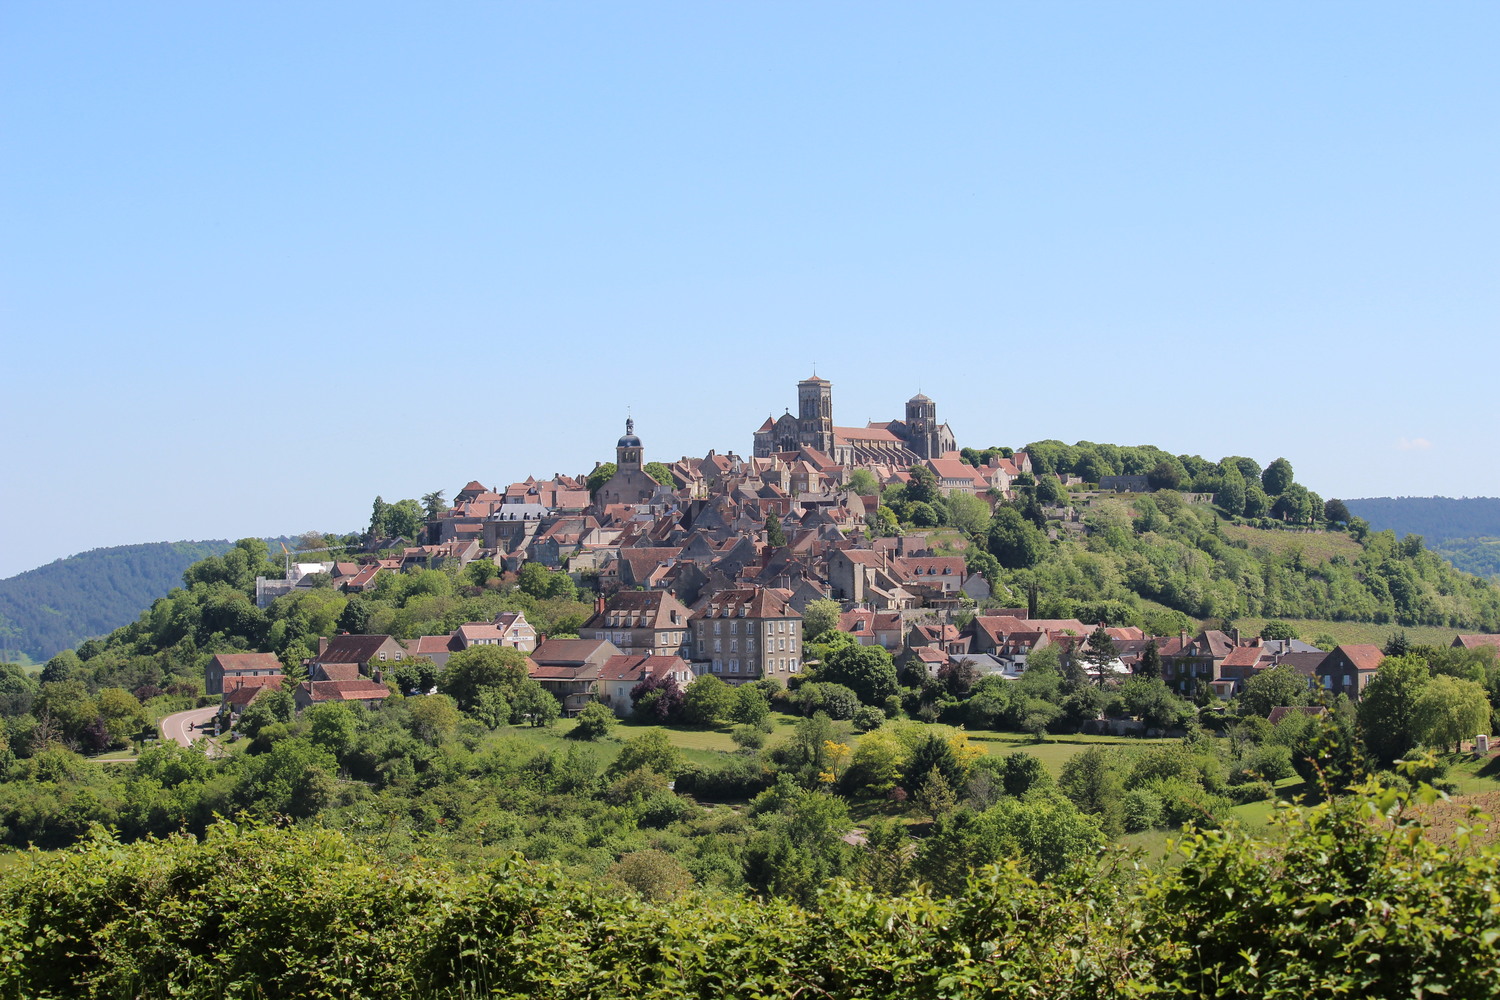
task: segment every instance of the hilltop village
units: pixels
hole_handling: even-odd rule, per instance
[[[812,602],[837,604],[836,629],[862,645],[881,647],[907,675],[1020,678],[1031,655],[1049,647],[1104,688],[1138,672],[1143,658],[1176,695],[1227,703],[1252,677],[1285,663],[1299,672],[1312,690],[1357,699],[1385,656],[1374,644],[1322,648],[1299,639],[1241,635],[1235,628],[1189,630],[1184,616],[1169,634],[1153,635],[1140,626],[1039,615],[1035,595],[995,586],[995,561],[955,531],[898,524],[881,505],[882,493],[899,486],[908,505],[968,503],[982,516],[1039,492],[1030,455],[1008,449],[960,452],[934,401],[920,393],[906,402],[904,418],[855,428],[834,424],[831,382],[815,375],[797,384],[798,412],[768,419],[754,432],[751,457],[730,453],[652,463],[631,419],[615,445],[615,460],[577,478],[561,474],[492,488],[471,480],[446,504],[431,495],[419,539],[386,558],[289,564],[285,580],[257,579],[258,605],[320,581],[351,595],[369,591],[380,573],[490,565],[509,578],[538,571],[567,576],[569,589],[594,598],[594,612],[575,635],[540,636],[521,612],[463,625],[447,634],[410,637],[347,635],[323,637],[296,694],[299,707],[331,699],[375,703],[388,695],[380,665],[421,657],[440,670],[450,655],[483,643],[526,652],[530,677],[556,697],[568,717],[597,700],[621,717],[631,714],[636,686],[714,675],[732,687],[764,680],[793,685],[807,665],[803,617]],[[218,655],[208,666],[207,688],[238,714],[263,688],[280,688],[282,672],[274,654]],[[1077,508],[1051,496],[1047,537],[1085,535]],[[1098,493],[1151,490],[1147,475],[1105,475],[1088,487]],[[1084,725],[1118,733],[1147,731],[1147,721],[1099,718]],[[1076,491],[1084,485],[1078,475],[1047,477]]]

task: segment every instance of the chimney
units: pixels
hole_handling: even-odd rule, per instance
[[[1233,643],[1236,647],[1240,645],[1240,631],[1238,627],[1234,627],[1231,632]]]
[[[318,654],[320,658],[325,653],[329,643],[328,637],[319,637]]]
[[[606,601],[603,595],[601,594],[596,596],[595,605],[595,613],[599,614],[604,612],[606,607]]]

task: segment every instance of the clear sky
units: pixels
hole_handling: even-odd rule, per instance
[[[1500,495],[1493,386],[1500,357],[1500,4],[1338,3],[362,3],[13,3],[0,6],[0,515],[7,526],[0,577],[97,545],[359,528],[372,501],[587,469],[610,458],[628,408],[651,460],[750,448],[753,428],[795,402],[795,382],[814,370],[833,381],[838,423],[895,418],[920,388],[968,446],[1081,439],[1292,461],[1300,481],[1325,496]]]

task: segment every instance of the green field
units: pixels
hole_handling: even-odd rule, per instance
[[[1325,563],[1338,554],[1352,562],[1362,554],[1363,550],[1358,542],[1343,532],[1306,532],[1258,528],[1238,524],[1222,524],[1223,535],[1233,540],[1245,542],[1251,551],[1262,550],[1282,556],[1300,552],[1307,563]]]

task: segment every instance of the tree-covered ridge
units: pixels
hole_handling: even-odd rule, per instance
[[[1450,538],[1432,546],[1433,551],[1449,561],[1458,569],[1500,583],[1500,537]]]
[[[1283,809],[1270,839],[1233,832],[1188,835],[1178,865],[1149,871],[1113,854],[1090,857],[1040,880],[1013,862],[987,867],[966,878],[951,896],[918,888],[895,896],[863,880],[833,882],[806,902],[727,896],[696,889],[659,902],[618,876],[586,880],[509,857],[475,873],[421,858],[382,859],[332,830],[216,825],[202,842],[184,836],[124,846],[101,834],[89,844],[7,874],[0,883],[0,992],[45,999],[78,996],[185,997],[337,996],[351,998],[484,996],[666,998],[821,996],[856,998],[1004,997],[1125,998],[1156,996],[1310,997],[1489,996],[1500,973],[1500,910],[1491,899],[1500,873],[1500,849],[1436,843],[1423,835],[1417,814],[1435,794],[1425,786],[1412,793],[1372,785],[1321,806]],[[652,851],[636,858],[649,888]]]
[[[1376,530],[1392,530],[1399,536],[1418,533],[1430,544],[1455,539],[1489,537],[1500,537],[1500,498],[1385,497],[1353,499],[1346,501],[1350,511],[1365,520]]]
[[[1424,546],[1422,537],[1374,531],[1339,499],[1326,500],[1296,481],[1292,464],[1280,457],[1263,468],[1253,459],[1232,455],[1215,462],[1191,455],[1172,455],[1155,447],[1043,441],[1026,446],[1035,473],[1016,480],[1013,499],[998,500],[992,512],[980,499],[954,492],[944,497],[931,473],[914,468],[909,482],[885,489],[874,529],[891,534],[909,527],[951,526],[966,536],[968,568],[985,575],[1000,598],[1022,607],[1037,593],[1041,617],[1068,617],[1145,627],[1156,634],[1172,634],[1197,620],[1263,616],[1442,626],[1471,631],[1500,632],[1500,587],[1458,571]],[[1090,487],[1110,475],[1143,475],[1151,492],[1138,494],[1095,493]],[[1005,449],[988,449],[967,456],[976,464]]]
[[[19,650],[35,660],[44,660],[91,637],[103,635],[138,616],[141,609],[179,584],[184,571],[192,564],[208,556],[220,554],[232,546],[227,540],[152,543],[93,549],[0,581],[0,629],[6,629],[5,648]]]

